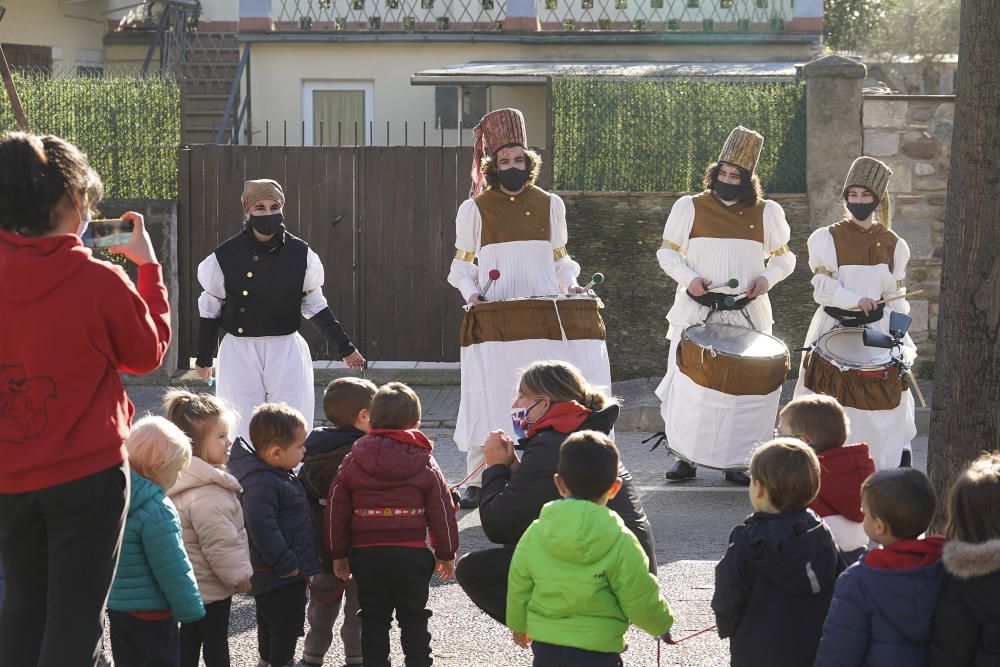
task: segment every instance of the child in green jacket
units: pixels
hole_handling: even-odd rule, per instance
[[[581,431],[567,438],[560,448],[558,471],[553,479],[563,499],[547,503],[517,544],[509,574],[506,619],[516,644],[533,650],[535,667],[616,667],[622,664],[619,654],[625,649],[624,634],[631,623],[655,636],[666,638],[674,621],[667,602],[660,594],[658,581],[649,573],[647,558],[634,535],[606,505],[622,486],[618,476],[619,452],[607,435],[593,431]]]

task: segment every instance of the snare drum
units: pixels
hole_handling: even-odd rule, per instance
[[[865,346],[863,342],[863,328],[836,328],[820,336],[805,355],[803,362],[803,383],[806,388],[815,393],[833,396],[844,406],[864,410],[889,410],[898,407],[903,392],[908,389],[908,384],[894,365],[890,349]]]
[[[578,340],[593,339],[603,341],[607,338],[605,325],[599,311],[603,304],[600,299],[590,294],[574,294],[518,298],[478,304],[467,309],[463,319],[460,340],[461,347],[487,342],[506,342],[537,339],[560,340]]]
[[[680,371],[698,385],[730,395],[768,395],[782,386],[789,368],[789,353],[787,347],[780,339],[753,329],[725,324],[701,324],[685,328],[676,351],[676,362]]]

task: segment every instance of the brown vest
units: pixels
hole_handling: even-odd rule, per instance
[[[844,220],[830,226],[829,230],[834,242],[837,255],[838,266],[854,265],[873,266],[880,264],[887,264],[890,272],[894,270],[894,261],[895,247],[899,237],[893,232],[880,224],[874,224],[866,231],[851,220]]]
[[[480,241],[480,247],[503,242],[535,240],[550,241],[550,211],[551,201],[549,193],[534,186],[530,186],[518,196],[511,196],[499,190],[488,189],[474,199],[479,210],[482,222]]]
[[[762,200],[751,205],[739,202],[727,207],[710,191],[705,191],[692,197],[695,209],[694,220],[689,238],[708,238],[752,240],[764,243],[763,213],[765,204]]]

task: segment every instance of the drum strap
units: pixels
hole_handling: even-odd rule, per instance
[[[837,308],[830,306],[824,307],[824,311],[830,316],[837,320],[842,325],[848,327],[859,327],[878,322],[882,320],[884,313],[884,304],[880,304],[866,316],[863,311],[847,310]]]
[[[736,295],[722,294],[710,292],[700,296],[696,296],[687,291],[687,295],[693,300],[703,306],[709,307],[713,310],[742,310],[757,297],[751,297],[741,296],[727,305],[726,299]]]

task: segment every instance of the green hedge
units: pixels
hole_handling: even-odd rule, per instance
[[[102,176],[106,198],[135,199],[172,199],[177,197],[177,148],[180,142],[180,98],[177,84],[170,79],[157,76],[124,76],[55,78],[42,74],[15,74],[14,79],[32,131],[39,134],[54,134],[74,143],[87,153],[92,164]],[[7,99],[4,98],[0,110],[0,131],[17,130],[17,125]]]
[[[553,148],[553,187],[557,190],[624,191],[641,192],[686,192],[699,189],[705,167],[715,160],[731,129],[740,124],[764,135],[764,146],[757,172],[767,192],[805,193],[805,85],[800,83],[726,83],[685,80],[642,80],[571,76],[552,81]]]

